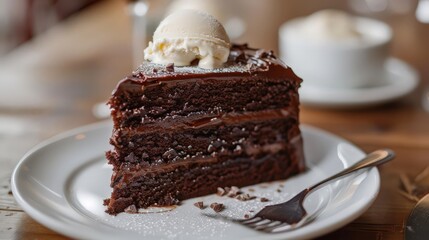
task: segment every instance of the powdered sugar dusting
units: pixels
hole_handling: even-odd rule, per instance
[[[148,62],[144,62],[143,64],[139,66],[137,70],[134,72],[135,74],[140,73],[146,76],[160,76],[171,75],[175,74],[176,75],[193,74],[216,73],[222,73],[243,72],[247,72],[250,70],[244,65],[228,63],[222,68],[208,69],[201,68],[197,66],[183,66],[179,67],[175,66],[173,72],[165,71],[166,67],[165,65]]]
[[[235,192],[236,196],[225,194],[219,197],[216,193],[183,201],[178,206],[171,208],[162,208],[142,209],[131,211],[113,216],[105,213],[106,207],[102,204],[104,199],[110,196],[111,189],[107,183],[111,176],[111,166],[106,163],[104,157],[88,165],[74,177],[70,187],[70,194],[69,201],[80,214],[116,232],[120,235],[131,236],[142,239],[245,239],[263,234],[243,227],[235,223],[217,218],[209,217],[220,215],[236,219],[242,219],[253,216],[265,206],[287,201],[292,196],[308,186],[308,172],[303,173],[285,180],[259,184],[238,189],[229,185],[230,192]],[[213,203],[223,204],[224,208],[218,212],[209,206]],[[240,194],[247,194],[256,197],[249,199],[236,199]],[[201,209],[195,206],[196,202],[203,202],[205,208]],[[92,184],[88,184],[88,179],[93,179],[96,174],[98,180]],[[312,171],[312,176],[319,176],[318,180],[323,178],[316,172]],[[315,204],[309,204],[316,206],[320,196],[314,199]],[[262,201],[262,197],[268,199],[268,201]],[[226,190],[228,186],[220,186]]]
[[[97,220],[102,221],[108,225],[127,231],[132,231],[143,237],[169,239],[187,239],[191,238],[206,239],[216,239],[228,237],[233,229],[240,226],[230,222],[208,217],[203,214],[212,215],[220,214],[231,218],[240,219],[244,219],[246,215],[251,217],[263,208],[264,206],[283,202],[289,199],[292,194],[286,192],[288,186],[282,181],[267,183],[241,188],[240,191],[245,194],[249,194],[256,197],[254,199],[243,201],[227,196],[221,196],[214,194],[187,200],[182,202],[181,205],[174,208],[162,209],[165,212],[149,213],[160,209],[156,208],[145,210],[140,209],[140,213],[136,214],[132,214],[122,213],[116,216],[104,215]],[[218,213],[208,206],[213,203],[220,203],[224,205],[225,209]],[[197,202],[204,202],[205,209],[199,209],[193,205]],[[262,202],[260,198],[265,198],[270,201]],[[275,191],[280,188],[282,191]],[[248,233],[252,234],[252,230]]]

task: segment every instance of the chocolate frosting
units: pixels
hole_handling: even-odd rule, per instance
[[[148,87],[162,83],[167,84],[172,84],[185,81],[197,81],[206,78],[214,77],[217,79],[227,80],[233,78],[248,76],[265,77],[283,79],[289,81],[294,81],[298,87],[302,81],[290,68],[274,55],[272,51],[266,51],[262,49],[249,48],[247,44],[233,44],[230,53],[228,60],[222,68],[214,69],[203,69],[198,67],[196,62],[193,66],[177,67],[172,68],[167,66],[149,62],[145,62],[141,65],[129,76],[119,82],[113,94],[120,88],[124,87],[128,90],[134,90],[139,91],[141,87]]]

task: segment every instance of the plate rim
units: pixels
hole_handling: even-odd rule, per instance
[[[68,130],[58,134],[45,140],[31,148],[20,160],[13,170],[11,177],[11,188],[15,199],[21,208],[31,217],[36,221],[55,232],[72,238],[105,237],[105,235],[95,231],[88,232],[86,231],[74,231],[67,227],[67,223],[53,219],[51,215],[43,213],[43,211],[33,206],[21,195],[17,185],[17,177],[21,169],[23,164],[30,160],[32,155],[50,145],[54,143],[83,132],[99,130],[112,124],[110,120],[97,122]],[[377,197],[380,189],[380,177],[378,168],[374,167],[368,170],[368,175],[365,179],[371,176],[375,178],[372,184],[372,191],[367,193],[366,201],[361,201],[354,205],[354,210],[349,209],[348,213],[343,213],[346,215],[341,222],[332,220],[325,223],[326,227],[316,232],[305,234],[306,239],[324,235],[342,227],[355,219],[365,212],[373,203]],[[300,124],[301,130],[306,129],[310,131],[337,139],[352,146],[362,152],[363,150],[348,140],[342,137],[319,128],[306,124]],[[269,239],[285,239],[282,233],[277,235],[270,235]],[[255,236],[248,239],[265,239],[266,236]],[[117,229],[117,232],[123,232],[123,230]]]

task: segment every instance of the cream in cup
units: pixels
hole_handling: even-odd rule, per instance
[[[309,84],[332,88],[350,88],[369,87],[383,84],[385,80],[384,71],[384,64],[389,52],[389,46],[392,36],[390,27],[384,23],[376,20],[351,16],[344,12],[333,10],[323,10],[313,14],[308,17],[295,19],[283,24],[280,29],[280,53],[283,60],[294,69],[296,73],[304,79],[304,84]]]

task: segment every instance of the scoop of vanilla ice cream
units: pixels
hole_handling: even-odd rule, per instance
[[[362,35],[357,29],[354,17],[344,12],[337,10],[321,10],[307,17],[303,23],[301,31],[307,36],[316,40],[337,40],[358,39],[362,37]]]
[[[199,60],[198,66],[207,69],[219,68],[227,61],[230,50],[230,40],[223,26],[212,16],[207,13],[195,10],[187,9],[183,9],[169,15],[160,23],[153,36],[153,40],[144,51],[145,59],[152,62],[162,64],[174,63],[177,66],[185,66],[190,65],[195,59]]]

